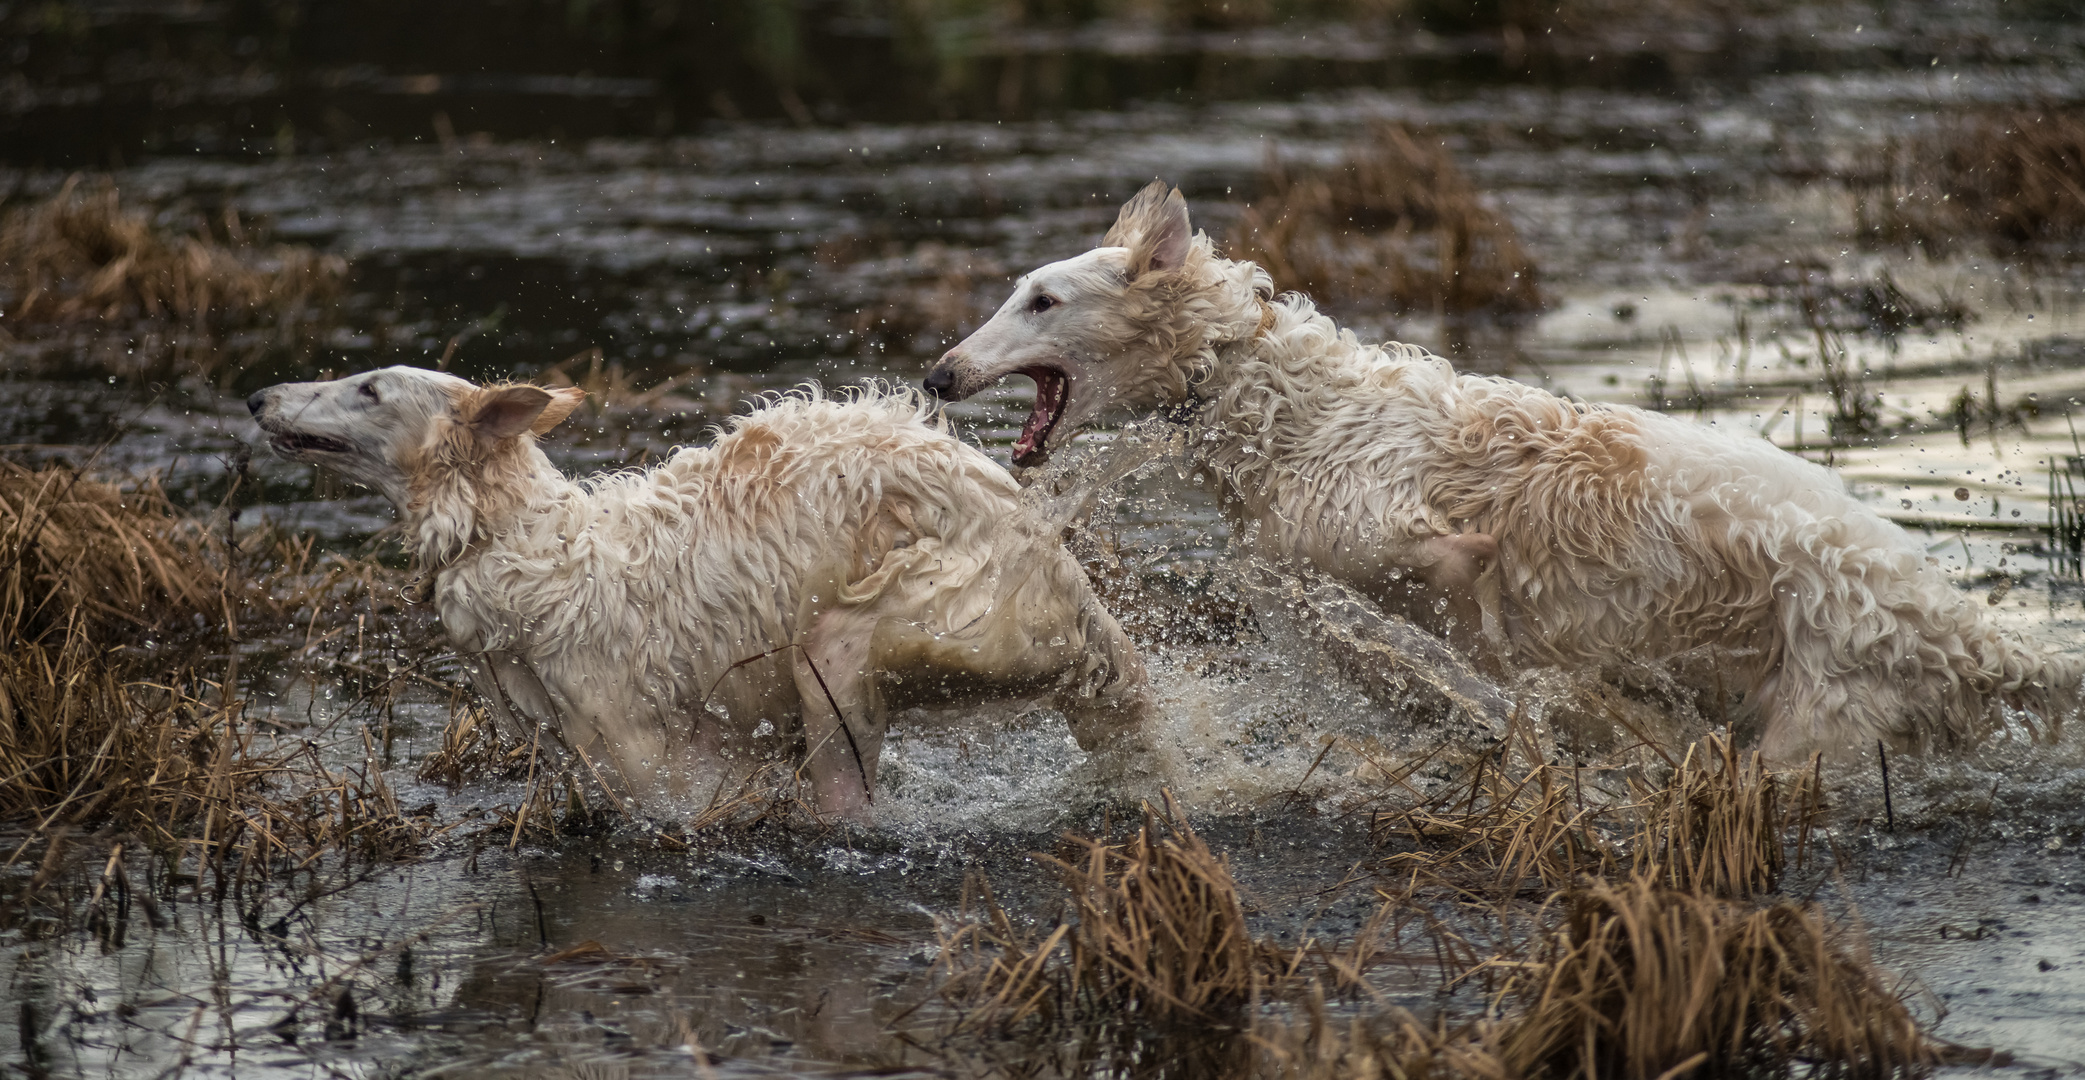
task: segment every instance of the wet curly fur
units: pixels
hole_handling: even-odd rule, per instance
[[[889,714],[914,705],[956,704],[991,697],[1050,696],[1087,748],[1142,752],[1149,696],[1142,662],[1054,535],[1022,512],[1013,480],[981,452],[953,438],[916,393],[869,388],[836,400],[813,389],[772,397],[730,422],[711,447],[682,449],[655,467],[571,481],[554,469],[535,441],[583,400],[582,392],[521,385],[478,386],[438,372],[393,367],[337,381],[272,386],[249,403],[279,454],[329,466],[383,491],[400,510],[450,640],[478,662],[478,683],[496,711],[525,733],[537,725],[612,792],[645,803],[703,794],[726,758],[797,751],[824,810],[861,813],[870,795]]]
[[[1263,269],[1217,256],[1207,237],[1192,232],[1182,196],[1154,182],[1127,205],[1100,248],[1026,275],[997,315],[930,369],[928,386],[958,398],[1014,372],[1062,380],[1060,413],[1033,418],[1039,457],[1107,408],[1174,408],[1192,425],[1188,438],[1253,552],[1302,562],[1344,580],[1493,665],[1589,665],[1710,652],[1770,755],[1787,760],[1813,749],[1856,753],[1883,738],[1907,749],[1979,736],[2000,721],[2003,706],[2031,709],[2052,725],[2074,707],[2084,666],[2076,656],[2045,655],[2005,636],[1904,531],[1849,496],[1839,476],[1756,438],[1635,408],[1574,402],[1511,380],[1456,374],[1447,362],[1409,344],[1364,344],[1295,293],[1277,298]]]

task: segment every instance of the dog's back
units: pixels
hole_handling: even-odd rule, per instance
[[[1433,505],[1499,538],[1502,592],[1521,655],[1541,662],[1596,666],[1615,657],[1657,658],[1712,647],[1726,685],[1751,691],[1746,710],[1771,717],[1763,749],[1783,757],[1810,748],[1871,747],[1878,737],[1909,747],[1980,734],[1998,700],[2033,707],[2054,719],[2072,707],[2080,671],[2076,659],[2045,656],[2005,636],[1905,531],[1850,495],[1838,475],[1754,437],[1626,406],[1586,406],[1511,381],[1463,376],[1450,408],[1464,427],[1482,428],[1481,437],[1448,440],[1428,488]]]

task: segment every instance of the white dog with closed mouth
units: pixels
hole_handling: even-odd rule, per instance
[[[931,366],[927,389],[957,400],[1013,373],[1036,380],[1035,406],[1016,444],[1016,464],[1034,463],[1107,409],[1172,408],[1257,554],[1297,560],[1344,581],[1491,664],[1590,665],[1712,652],[1720,685],[1740,689],[1765,753],[1785,761],[1813,749],[1857,753],[1883,738],[1907,748],[1984,733],[2007,705],[2029,708],[2054,724],[2076,701],[2082,667],[2077,656],[2046,656],[2003,635],[1902,530],[1848,495],[1839,476],[1757,439],[1631,407],[1579,404],[1507,379],[1456,375],[1447,362],[1409,344],[1365,345],[1294,293],[1276,299],[1269,275],[1253,263],[1223,259],[1191,226],[1182,195],[1155,181],[1127,204],[1099,248],[1026,274],[993,318]]]
[[[868,388],[840,401],[811,390],[778,397],[732,422],[712,447],[680,450],[657,467],[570,481],[555,469],[535,442],[584,400],[581,390],[476,384],[439,372],[395,366],[329,382],[281,384],[253,395],[248,405],[278,455],[334,469],[385,494],[401,514],[447,635],[476,662],[480,690],[507,719],[539,724],[615,795],[641,803],[690,796],[726,756],[799,747],[821,811],[861,814],[871,797],[888,714],[910,706],[959,704],[988,697],[1052,697],[1085,748],[1132,755],[1147,751],[1148,680],[1137,654],[1057,538],[1023,513],[1013,479],[981,452],[951,437],[916,393]]]

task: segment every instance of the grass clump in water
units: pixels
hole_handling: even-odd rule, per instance
[[[1025,1054],[1069,1054],[1068,1069],[1100,1064],[1125,1073],[1211,1075],[1232,1072],[1242,1059],[1250,1007],[1276,966],[1269,949],[1252,939],[1227,858],[1217,854],[1195,833],[1168,796],[1163,815],[1146,808],[1144,824],[1125,842],[1068,836],[1080,853],[1068,859],[1037,856],[1061,872],[1070,903],[1050,930],[1038,936],[1022,931],[997,904],[987,886],[975,886],[984,917],[966,920],[943,935],[942,956],[951,973],[941,996],[963,1012],[956,1028],[1018,1039]]]
[[[1323,300],[1387,306],[1397,311],[1503,315],[1530,314],[1543,306],[1534,267],[1509,219],[1486,204],[1435,133],[1394,123],[1379,124],[1330,169],[1303,168],[1272,160],[1265,176],[1263,196],[1243,211],[1230,250],[1231,257],[1256,261],[1271,273],[1278,288],[1300,290]]]
[[[1523,974],[1493,1001],[1491,1015],[1455,1024],[1440,1016],[1427,1023],[1394,1006],[1335,1020],[1314,983],[1286,1019],[1262,1023],[1254,1033],[1256,1075],[1285,1080],[1405,1080],[1452,1077],[1473,1080],[1650,1080],[1666,1077],[1792,1077],[1898,1078],[1924,1076],[1949,1048],[1926,1037],[1905,1001],[1815,905],[1783,901],[1762,907],[1664,887],[1639,877],[1619,883],[1590,882],[1559,897],[1563,923],[1544,937],[1529,958],[1510,961]]]
[[[1378,960],[1405,959],[1358,940],[1351,950],[1277,949],[1252,937],[1224,858],[1204,846],[1169,807],[1125,843],[1073,838],[1082,855],[1052,860],[1070,889],[1069,908],[1045,930],[1021,928],[981,886],[970,891],[983,913],[943,932],[944,996],[959,1012],[941,1047],[992,1074],[1222,1075],[1272,1080],[1462,1078],[1477,1080],[1651,1080],[1662,1077],[1921,1077],[1956,1048],[1926,1036],[1909,1004],[1817,903],[1747,899],[1774,889],[1787,860],[1783,841],[1817,809],[1813,779],[1773,774],[1717,736],[1691,746],[1657,789],[1637,785],[1602,812],[1576,809],[1580,796],[1544,774],[1513,779],[1494,764],[1464,785],[1467,820],[1413,828],[1449,828],[1455,839],[1428,852],[1443,861],[1469,860],[1502,875],[1506,896],[1487,905],[1478,890],[1458,887],[1459,908],[1494,911],[1506,933],[1488,959],[1409,894],[1390,900],[1364,939],[1393,911],[1422,925],[1459,959],[1441,968],[1443,1002],[1481,971],[1486,989],[1482,1010],[1419,1017],[1379,997],[1365,970]],[[1519,920],[1502,917],[1530,882],[1562,877],[1569,867],[1579,874]],[[1588,847],[1569,855],[1552,824]],[[1352,1003],[1328,1005],[1328,985]],[[1616,852],[1634,847],[1637,868]],[[975,1036],[999,1040],[978,1051]]]
[[[2072,107],[2045,106],[1978,113],[1952,119],[1900,150],[1892,146],[1884,175],[1859,180],[1857,214],[1861,231],[1873,239],[1918,245],[1936,253],[1949,251],[1967,239],[2002,252],[2074,258],[2085,253],[2085,112]]]
[[[1408,779],[1434,755],[1399,770],[1373,766],[1384,779],[1383,790],[1354,804],[1368,813],[1374,840],[1380,846],[1402,845],[1379,864],[1407,898],[1429,890],[1500,901],[1548,896],[1587,880],[1640,876],[1673,888],[1742,899],[1775,892],[1789,863],[1806,863],[1813,829],[1823,809],[1819,764],[1793,771],[1770,771],[1757,753],[1741,754],[1727,735],[1709,735],[1676,751],[1646,741],[1632,750],[1649,750],[1649,762],[1572,767],[1550,764],[1526,726],[1517,726],[1507,747],[1477,758],[1460,777],[1422,796]],[[1516,740],[1526,764],[1524,772],[1508,770]]]
[[[308,349],[347,281],[346,261],[301,245],[263,244],[232,210],[225,211],[221,241],[206,228],[187,236],[157,227],[146,214],[126,208],[112,181],[87,182],[75,174],[49,199],[0,218],[0,325],[20,336],[80,329],[140,331],[142,348],[88,350],[126,373],[174,374],[182,362],[208,375],[239,359],[273,348]],[[253,331],[235,343],[226,335],[241,329]]]
[[[1568,771],[1540,763],[1518,778],[1481,759],[1470,782],[1453,788],[1443,798],[1408,810],[1377,811],[1373,821],[1378,844],[1408,838],[1415,850],[1391,854],[1384,862],[1386,872],[1407,878],[1407,894],[1425,885],[1441,885],[1455,892],[1487,891],[1510,896],[1535,888],[1538,896],[1566,886],[1584,876],[1612,873],[1619,863],[1612,838],[1599,826],[1603,808],[1586,809]]]
[[[110,818],[149,829],[178,816],[171,807],[221,803],[235,796],[225,757],[238,741],[228,729],[221,693],[216,707],[206,701],[198,684],[174,671],[151,671],[144,658],[174,633],[194,632],[193,619],[217,608],[225,595],[225,578],[207,554],[208,537],[177,520],[157,491],[125,492],[64,469],[35,471],[0,462],[0,639],[9,642],[0,664],[0,818],[48,825]]]
[[[221,614],[228,581],[208,537],[196,522],[180,520],[162,493],[151,487],[129,492],[64,468],[33,470],[0,460],[0,621],[13,640],[34,644],[71,623],[93,632],[169,630],[198,616]]]
[[[1800,864],[1807,856],[1811,827],[1821,806],[1816,759],[1811,769],[1780,773],[1769,771],[1758,753],[1740,754],[1728,737],[1710,736],[1692,745],[1663,786],[1640,793],[1641,825],[1634,845],[1636,873],[1669,887],[1724,897],[1747,898],[1776,891],[1789,858],[1790,834],[1794,834],[1795,859]]]
[[[1169,801],[1163,816],[1147,811],[1142,828],[1124,845],[1080,839],[1084,857],[1075,861],[1052,860],[1062,871],[1077,914],[1077,926],[1067,938],[1072,982],[1090,1010],[1138,1013],[1158,1020],[1219,1021],[1234,1014],[1247,1003],[1259,979],[1258,958],[1226,858],[1213,852]]]
[[[0,663],[0,821],[25,833],[10,863],[42,839],[53,874],[63,863],[67,830],[89,829],[129,836],[178,865],[187,856],[215,869],[219,892],[282,859],[293,866],[314,852],[341,848],[380,861],[414,850],[425,824],[402,811],[378,768],[366,733],[364,766],[328,769],[304,740],[281,740],[246,717],[237,677],[242,631],[287,621],[277,587],[301,575],[306,562],[276,549],[257,575],[247,573],[247,552],[174,510],[154,487],[125,490],[66,468],[35,470],[0,462],[0,639],[9,642]]]
[[[1537,974],[1515,995],[1521,1009],[1496,1036],[1497,1051],[1511,1075],[1649,1080],[1665,1075],[1899,1077],[1925,1074],[1937,1057],[1908,1006],[1863,957],[1847,947],[1815,905],[1781,901],[1760,908],[1634,879],[1618,884],[1595,882],[1566,897],[1564,924],[1539,950]]]

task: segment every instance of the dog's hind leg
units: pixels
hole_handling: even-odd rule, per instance
[[[1080,748],[1132,766],[1149,765],[1157,708],[1147,672],[1127,634],[1094,595],[1078,562],[1060,548],[1035,549],[1010,563],[1027,567],[1014,578],[998,581],[990,607],[972,622],[937,633],[928,633],[919,619],[889,618],[877,627],[874,663],[908,704],[942,704],[1043,693],[1063,713]]]
[[[814,614],[802,634],[791,663],[799,697],[807,754],[805,765],[820,812],[863,817],[871,800],[888,715],[874,678],[875,633],[882,616],[875,604],[860,606],[837,606]]]
[[[1090,753],[1106,753],[1139,761],[1153,750],[1152,727],[1158,713],[1147,670],[1125,631],[1093,593],[1083,572],[1068,553],[1056,552],[1039,576],[1043,588],[1031,609],[1039,624],[1029,632],[1046,640],[1064,639],[1080,647],[1054,698],[1082,749]]]

